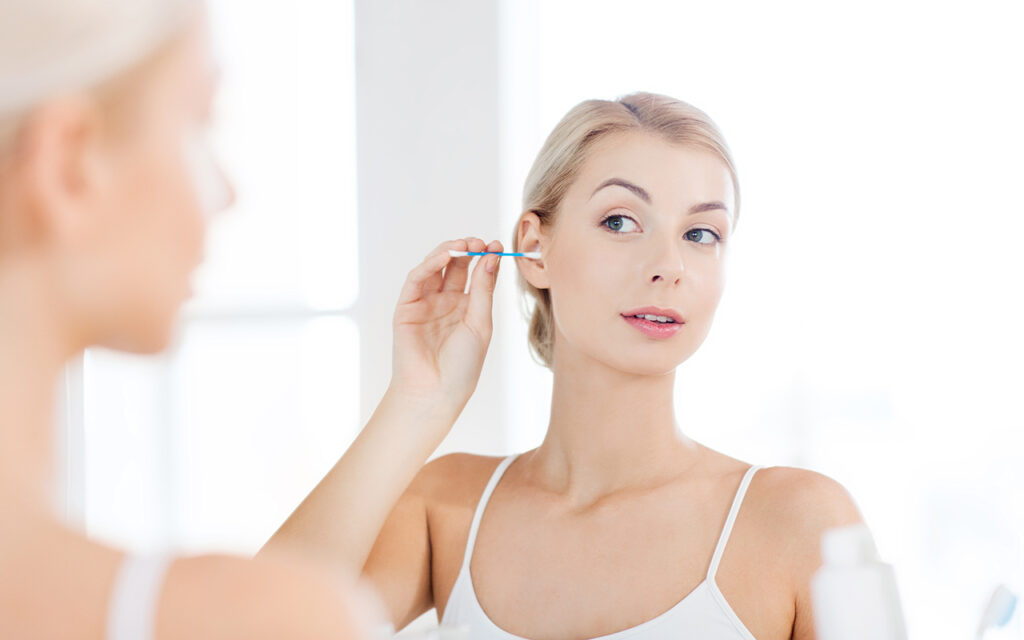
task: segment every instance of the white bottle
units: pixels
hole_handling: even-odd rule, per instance
[[[815,627],[817,640],[906,640],[907,636],[893,567],[880,561],[871,533],[864,525],[860,524],[826,531],[822,538],[822,551],[823,565],[813,577],[811,585]]]

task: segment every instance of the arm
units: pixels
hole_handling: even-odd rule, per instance
[[[394,616],[430,603],[429,581],[423,579],[423,565],[429,562],[429,544],[423,496],[406,490],[431,453],[445,437],[476,386],[491,335],[491,308],[498,269],[496,256],[485,256],[473,271],[469,294],[465,293],[470,258],[450,258],[448,249],[484,251],[484,241],[473,239],[443,243],[410,273],[400,296],[394,319],[394,357],[392,381],[383,400],[350,448],[260,551],[261,557],[280,554],[310,562],[340,575],[361,572],[383,528],[387,534],[378,549],[401,562],[400,583],[416,587],[395,591],[384,599]],[[501,251],[501,244],[495,241],[486,250]]]

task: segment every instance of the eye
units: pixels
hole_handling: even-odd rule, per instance
[[[638,226],[633,219],[623,215],[612,215],[603,219],[601,224],[616,233],[627,233],[637,230]]]
[[[685,235],[686,239],[699,244],[703,244],[707,245],[712,244],[721,240],[720,236],[709,229],[701,228],[698,228],[687,231]]]

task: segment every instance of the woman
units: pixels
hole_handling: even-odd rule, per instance
[[[167,346],[179,308],[189,294],[189,277],[201,258],[205,217],[228,206],[232,194],[202,139],[214,85],[202,6],[188,0],[10,0],[0,5],[0,510],[0,637],[5,638],[334,638],[369,638],[376,622],[375,601],[344,572],[330,576],[299,563],[214,556],[188,558],[134,557],[91,540],[58,522],[49,506],[54,389],[66,363],[92,345],[150,354]],[[434,397],[426,383],[432,370],[451,398],[478,375],[490,330],[490,297],[496,272],[491,260],[475,273],[472,293],[446,296],[458,306],[441,315],[425,308],[407,332],[406,360],[442,365],[419,373],[408,390],[396,379],[392,403],[374,423],[377,430],[412,429],[419,421],[418,406]],[[449,265],[447,254],[414,272],[407,286],[411,292]],[[481,239],[450,243],[461,248],[484,249]]]
[[[513,247],[542,252],[541,261],[519,260],[520,283],[534,302],[528,337],[535,353],[553,372],[552,410],[546,436],[539,448],[503,459],[463,454],[444,456],[423,467],[391,511],[374,545],[361,556],[336,541],[351,515],[334,498],[359,467],[395,456],[409,475],[445,434],[428,429],[385,444],[366,432],[359,460],[345,456],[268,544],[265,551],[290,549],[338,569],[358,569],[377,586],[398,628],[435,606],[443,624],[469,625],[474,640],[594,638],[808,639],[814,636],[808,582],[820,563],[819,540],[823,530],[862,519],[849,496],[835,481],[809,471],[778,467],[760,469],[692,441],[677,424],[673,400],[674,370],[695,352],[707,335],[724,286],[726,258],[738,211],[738,186],[731,156],[717,128],[701,110],[663,95],[635,94],[616,101],[586,101],[569,112],[547,139],[527,179]]]

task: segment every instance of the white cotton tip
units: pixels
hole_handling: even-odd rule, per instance
[[[464,257],[468,256],[468,252],[466,251],[449,250],[448,252],[451,257]]]
[[[1017,598],[1005,585],[999,585],[994,591],[984,612],[977,633],[977,638],[982,638],[988,629],[1005,626],[1011,619],[1016,606]]]

